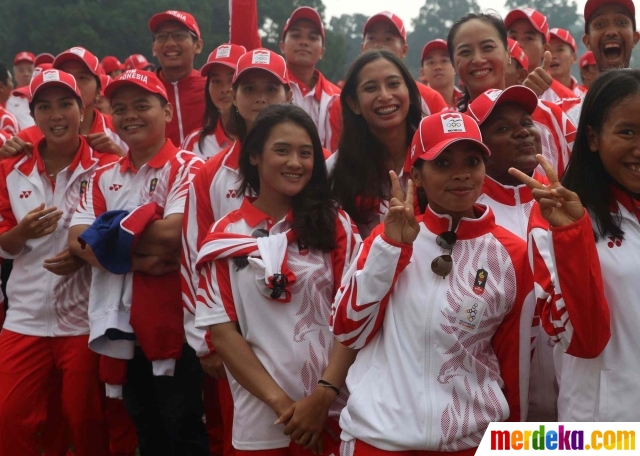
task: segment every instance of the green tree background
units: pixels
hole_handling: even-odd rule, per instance
[[[0,0],[0,11],[4,12],[0,32],[0,42],[4,44],[0,57],[5,63],[10,63],[13,55],[22,50],[29,50],[35,53],[48,52],[55,54],[73,46],[85,46],[99,57],[114,55],[123,60],[130,54],[141,53],[151,59],[151,35],[147,28],[148,19],[156,12],[177,8],[191,13],[197,18],[205,44],[203,53],[196,59],[196,67],[200,67],[206,60],[208,53],[216,46],[228,40],[228,0],[139,0],[135,3],[121,0]],[[305,5],[316,8],[323,18],[326,26],[326,54],[319,64],[319,68],[330,80],[337,81],[344,77],[350,64],[360,53],[365,15],[357,14],[329,18],[325,16],[325,7],[322,0],[259,0],[259,26],[264,46],[277,52],[282,29],[289,15],[296,7]],[[476,0],[426,0],[417,17],[411,21],[412,30],[408,35],[409,53],[405,62],[415,76],[419,76],[420,56],[424,43],[435,38],[445,38],[453,22],[467,12],[480,10]],[[586,51],[581,40],[584,25],[574,0],[505,0],[505,7],[509,9],[519,6],[533,6],[549,17],[551,26],[570,30],[579,44],[579,55]],[[633,62],[640,62],[640,45],[635,49]],[[578,74],[577,65],[573,71]]]

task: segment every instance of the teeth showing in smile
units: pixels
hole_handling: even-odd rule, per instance
[[[473,71],[472,70],[471,75],[475,77],[480,77],[485,76],[489,74],[491,70],[489,69],[482,69],[484,70],[479,70]]]
[[[619,49],[620,47],[621,46],[617,43],[609,43],[604,46],[604,48],[605,50],[610,49]]]
[[[299,179],[301,176],[301,174],[293,174],[283,173],[282,175],[287,178],[294,179]]]
[[[51,129],[55,132],[65,131],[64,130],[68,127],[62,126],[56,126]]]
[[[640,173],[640,164],[626,164],[625,166],[630,170],[635,173]]]
[[[391,114],[395,112],[399,109],[399,106],[395,105],[397,106],[393,106],[378,108],[375,111],[376,114],[381,115],[387,115]]]
[[[166,55],[165,56],[171,57],[178,56],[181,54],[178,52],[168,52],[164,54]]]
[[[141,128],[141,126],[135,125],[130,125],[132,126],[128,126],[124,127],[124,130],[127,131],[134,130],[140,128]]]

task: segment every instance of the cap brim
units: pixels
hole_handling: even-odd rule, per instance
[[[135,79],[125,79],[123,80],[115,80],[108,84],[104,91],[104,96],[109,99],[111,99],[116,91],[123,87],[128,86],[135,86],[140,88],[151,94],[158,95],[168,101],[165,96],[161,93],[155,92],[149,89],[147,86]]]
[[[54,59],[53,64],[53,68],[60,69],[59,66],[68,61],[78,61],[84,64],[94,76],[100,77],[98,73],[92,70],[82,57],[74,53],[70,52],[65,52],[60,54]]]
[[[42,90],[54,87],[58,87],[70,90],[75,96],[79,97],[81,96],[73,87],[66,83],[62,81],[47,81],[38,86],[36,90],[33,94],[33,96],[29,96],[29,103],[31,104],[36,97]]]
[[[234,72],[237,67],[237,65],[233,65],[233,64],[229,62],[215,61],[216,62],[211,62],[207,63],[201,68],[200,72],[202,77],[207,77],[209,72],[214,65],[222,65],[230,68],[234,70]]]
[[[536,94],[530,89],[524,86],[516,85],[505,89],[493,103],[485,115],[480,120],[472,110],[470,112],[480,125],[486,121],[496,107],[502,104],[510,102],[516,103],[521,106],[531,115],[537,109],[539,100]]]
[[[186,23],[179,18],[173,15],[166,13],[158,13],[149,20],[148,27],[151,33],[156,33],[155,32],[162,23],[171,21],[172,22],[177,22],[181,24],[186,28],[195,34],[200,39],[199,31],[195,30],[187,25]]]
[[[306,8],[305,7],[301,7],[292,14],[288,21],[289,26],[283,31],[283,39],[285,34],[288,30],[295,22],[299,20],[304,19],[308,20],[314,23],[318,28],[324,40],[325,34],[324,26],[318,13],[310,7]]]
[[[14,60],[13,65],[16,65],[23,62],[30,63],[35,65],[35,60],[33,59],[26,58],[22,58],[20,59]]]
[[[491,155],[489,148],[482,142],[472,138],[459,137],[442,141],[438,143],[427,151],[417,157],[414,163],[418,158],[427,161],[431,161],[438,157],[445,149],[455,143],[465,141],[473,143],[480,147],[481,151],[487,156]]]
[[[285,80],[278,74],[274,71],[263,66],[250,66],[245,68],[240,72],[235,74],[232,83],[235,84],[238,79],[244,74],[248,71],[253,70],[260,70],[265,71],[275,76],[281,83],[290,87],[289,81]]]
[[[23,97],[29,99],[30,97],[30,93],[29,86],[25,86],[15,89],[11,92],[11,95],[19,97]]]

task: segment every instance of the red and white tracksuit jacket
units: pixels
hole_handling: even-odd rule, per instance
[[[20,130],[22,130],[35,125],[35,121],[30,113],[29,106],[29,102],[26,96],[21,96],[11,95],[6,102],[5,109],[13,115],[18,121]]]
[[[90,130],[90,134],[99,133],[104,133],[116,144],[124,151],[128,151],[128,147],[126,144],[116,133],[111,116],[102,113],[96,109],[94,109],[95,118]],[[20,130],[16,136],[26,142],[34,143],[44,136],[36,125],[24,129]]]
[[[567,87],[557,80],[553,79],[551,86],[539,97],[540,100],[549,101],[547,102],[555,103],[563,99],[568,98],[572,98],[576,96],[573,91],[573,90]]]
[[[186,77],[176,82],[169,82],[164,79],[161,68],[155,71],[165,88],[170,102],[173,107],[173,116],[171,121],[167,124],[165,136],[172,141],[174,145],[181,145],[184,141],[186,136],[191,132],[202,127],[202,123],[205,110],[205,102],[204,95],[206,83],[206,77],[201,76],[200,72],[196,70],[192,70]]]
[[[6,258],[14,259],[13,270],[7,286],[7,296],[10,302],[4,325],[6,329],[22,335],[46,337],[85,335],[89,333],[88,309],[91,268],[86,265],[73,274],[65,276],[53,274],[42,267],[44,259],[53,257],[68,248],[68,230],[78,202],[86,191],[89,180],[99,166],[104,165],[117,159],[115,154],[95,153],[84,138],[80,136],[80,147],[72,163],[57,174],[55,183],[49,180],[39,150],[45,139],[35,143],[32,156],[24,155],[0,161],[0,232],[7,232],[13,228],[32,210],[44,202],[46,207],[56,206],[63,214],[54,233],[41,238],[28,240],[23,250],[16,256],[0,249],[0,255]]]
[[[189,151],[194,153],[206,161],[231,145],[233,141],[227,136],[219,119],[216,127],[212,134],[210,134],[205,137],[201,148],[199,143],[202,133],[202,129],[195,130],[187,136],[182,144],[181,149]]]
[[[532,357],[529,392],[528,421],[557,421],[557,396],[558,386],[553,357],[553,348],[555,344],[551,338],[539,325],[539,317],[536,315],[532,338]],[[482,193],[477,203],[489,206],[494,212],[496,223],[526,241],[528,231],[530,215],[535,202],[530,188],[524,184],[514,187],[501,184],[486,175]],[[542,174],[535,170],[533,178],[548,186],[548,179]]]
[[[217,222],[204,241],[198,257],[200,276],[196,317],[196,326],[205,331],[209,326],[236,321],[241,332],[266,370],[292,399],[298,400],[312,393],[328,364],[333,338],[329,325],[333,297],[359,248],[360,238],[355,227],[345,213],[339,210],[336,216],[336,248],[329,252],[323,252],[300,244],[291,231],[292,214],[277,222],[253,206],[249,198],[245,198],[239,210],[230,213]],[[283,425],[274,425],[273,410],[246,390],[228,373],[235,406],[233,429],[233,444],[236,449],[248,451],[288,447],[291,441],[283,432]],[[264,282],[278,270],[289,277],[288,292],[279,299],[270,298],[271,289]],[[348,396],[344,389],[331,407],[329,416],[337,420]],[[243,268],[237,267],[233,260],[233,255],[249,255],[249,265]],[[250,236],[257,229],[267,229],[270,237],[257,240]],[[245,235],[230,241],[225,234]]]
[[[562,109],[576,127],[579,123],[584,97],[575,97],[561,100],[555,103],[557,105]]]
[[[430,87],[417,81],[416,84],[420,93],[423,113],[426,116],[448,110],[449,107],[442,96],[436,91]]]
[[[138,170],[134,167],[129,154],[117,162],[99,169],[92,178],[86,193],[81,200],[72,221],[72,225],[91,225],[99,215],[111,210],[124,210],[131,211],[142,205],[155,203],[164,208],[164,218],[174,214],[182,214],[190,180],[203,161],[195,155],[177,148],[167,139],[165,144],[155,156]],[[126,333],[134,333],[130,319],[132,302],[142,302],[149,298],[148,294],[136,295],[133,274],[117,275],[98,268],[93,268],[89,304],[90,333],[89,346],[95,352],[119,359],[132,359],[134,352],[134,344],[126,340],[111,340],[105,335],[108,329],[114,328]],[[154,374],[159,375],[172,375],[175,363],[171,353],[156,353],[152,355],[145,350],[145,355],[154,361]],[[175,303],[178,320],[182,314],[179,287],[179,276],[166,278],[175,281]],[[185,339],[179,322],[175,328],[164,328],[179,331],[180,340]],[[147,323],[153,327],[158,319],[150,314]]]
[[[289,74],[290,84],[293,96],[293,103],[302,108],[309,114],[317,127],[321,142],[324,148],[332,152],[336,150],[338,146],[340,133],[342,128],[341,121],[341,116],[338,116],[335,109],[331,109],[333,104],[340,105],[340,89],[325,78],[322,73],[316,70],[317,79],[314,88],[309,88],[303,83],[289,70]]]
[[[576,78],[572,76],[571,79],[571,89],[573,92],[575,97],[579,97],[584,98],[588,90],[586,87],[580,84],[579,83]]]
[[[20,129],[17,118],[12,114],[0,105],[0,132],[2,132],[9,137],[16,135]]]
[[[576,132],[576,127],[568,115],[556,104],[540,100],[537,108],[532,115],[532,119],[540,131],[541,135],[542,151],[542,155],[558,172],[561,177],[568,163],[575,138]]]
[[[384,225],[379,226],[365,242],[335,298],[332,322],[336,338],[346,345],[361,350],[347,377],[350,398],[341,415],[342,441],[357,439],[385,451],[427,450],[432,451],[456,451],[477,447],[489,423],[493,421],[520,421],[526,417],[530,348],[529,338],[534,305],[532,284],[525,242],[495,223],[491,209],[476,205],[477,219],[462,218],[456,230],[458,238],[452,253],[454,270],[444,279],[430,271],[431,260],[448,252],[436,245],[436,236],[451,229],[451,217],[436,214],[428,207],[424,215],[418,218],[420,231],[413,245],[395,243],[384,235]]]
[[[640,344],[639,319],[636,311],[639,263],[637,253],[640,248],[640,203],[621,191],[614,189],[616,200],[612,208],[616,216],[620,217],[624,238],[606,237],[595,242],[594,235],[596,225],[587,212],[580,220],[566,227],[548,229],[548,225],[539,213],[539,206],[534,206],[529,237],[529,250],[533,260],[536,297],[541,311],[541,323],[557,343],[555,347],[556,368],[560,378],[560,388],[558,404],[559,421],[599,421],[603,422],[640,421],[640,411],[632,405],[640,399],[640,388],[636,379],[640,364],[636,348]]]

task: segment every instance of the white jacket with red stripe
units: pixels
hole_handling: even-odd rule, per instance
[[[340,209],[336,216],[336,248],[329,253],[302,246],[297,240],[284,245],[286,266],[297,276],[291,286],[290,302],[285,302],[265,297],[265,269],[254,268],[253,264],[241,269],[228,257],[205,262],[200,272],[196,318],[197,327],[204,330],[213,325],[236,321],[242,334],[266,370],[283,390],[296,401],[312,393],[327,366],[333,342],[329,324],[332,301],[344,275],[357,254],[360,244],[360,236],[347,215]],[[290,438],[283,434],[284,425],[274,425],[275,418],[271,409],[239,384],[232,376],[228,374],[235,405],[233,432],[233,444],[236,449],[248,451],[289,447]],[[246,197],[239,210],[231,212],[216,223],[212,230],[217,233],[231,233],[249,236],[257,229],[267,230],[272,236],[291,230],[292,213],[278,222],[257,209]],[[331,405],[329,416],[337,420],[346,400],[346,390]],[[205,244],[198,258],[212,253]],[[261,262],[267,263],[268,258],[262,255]],[[261,258],[257,251],[252,257]],[[273,252],[276,258],[280,252]]]
[[[556,365],[560,378],[559,405],[559,421],[640,422],[640,410],[632,405],[640,401],[640,388],[635,376],[640,370],[640,359],[637,354],[637,348],[640,344],[639,318],[637,310],[639,261],[637,253],[640,249],[640,203],[621,192],[616,192],[617,214],[620,218],[624,239],[609,237],[595,241],[594,236],[595,222],[586,214],[578,221],[566,227],[548,229],[548,225],[539,213],[539,205],[534,207],[529,238],[529,250],[533,261],[536,296],[541,311],[541,323],[557,343],[555,349]]]
[[[525,242],[495,223],[491,209],[476,205],[477,219],[462,218],[456,230],[458,238],[453,250],[453,271],[444,279],[430,271],[431,260],[448,252],[436,245],[436,236],[451,229],[451,217],[435,214],[429,207],[419,219],[420,231],[413,245],[396,244],[383,235],[384,225],[379,226],[364,243],[358,258],[349,272],[334,301],[333,330],[339,341],[360,352],[347,377],[347,385],[351,394],[340,420],[343,440],[359,439],[377,448],[389,451],[425,450],[436,451],[456,451],[478,446],[483,434],[491,421],[519,421],[526,417],[530,346],[529,341],[534,302]]]
[[[574,124],[567,114],[557,104],[539,100],[538,107],[532,115],[532,119],[540,131],[541,135],[542,149],[542,154],[547,161],[557,170],[560,176],[563,174],[569,160],[576,134],[576,128]]]
[[[227,137],[219,120],[215,130],[204,138],[202,142],[202,148],[200,145],[200,140],[202,133],[202,129],[199,129],[192,132],[187,136],[182,144],[181,149],[190,151],[201,157],[202,159],[207,160],[216,155],[231,145],[233,141]]]

